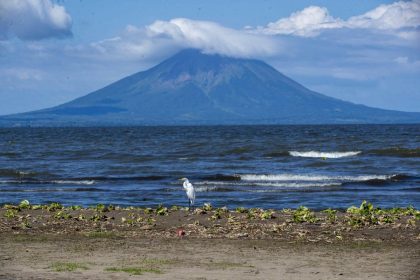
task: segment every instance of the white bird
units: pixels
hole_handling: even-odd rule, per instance
[[[179,180],[183,181],[183,188],[185,189],[187,196],[189,200],[189,208],[190,208],[194,205],[195,199],[195,191],[194,187],[189,181],[187,178],[182,178]]]

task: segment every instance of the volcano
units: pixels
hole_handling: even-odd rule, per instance
[[[180,52],[148,70],[136,73],[89,94],[59,106],[37,111],[0,117],[0,125],[33,125],[37,126],[78,125],[179,125],[220,124],[330,124],[363,123],[420,123],[420,114],[378,109],[343,101],[314,92],[284,75],[263,61],[228,57],[216,54],[205,54],[197,50],[188,49]]]

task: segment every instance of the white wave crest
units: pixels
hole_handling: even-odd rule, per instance
[[[309,151],[305,152],[293,151],[289,151],[290,156],[299,157],[319,158],[339,158],[346,157],[355,156],[361,153],[361,151],[338,152],[327,152]]]
[[[241,180],[246,181],[323,181],[356,182],[361,182],[371,180],[385,180],[390,179],[393,175],[371,175],[349,176],[335,176],[313,175],[307,175],[285,174],[262,175],[256,174],[246,174],[244,175],[240,175]]]
[[[91,185],[95,184],[95,181],[93,180],[54,180],[50,182],[54,184],[64,184],[81,185]]]
[[[59,180],[45,181],[17,180],[0,180],[0,184],[61,184],[80,185],[91,185],[95,184],[95,180]]]

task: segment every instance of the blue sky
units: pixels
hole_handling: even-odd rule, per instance
[[[29,0],[8,0],[0,2],[0,115],[40,109],[66,102],[100,88],[127,75],[144,70],[183,48],[196,48],[208,53],[218,53],[231,56],[262,59],[280,71],[311,89],[327,95],[356,103],[382,108],[420,112],[420,0],[406,1],[274,1],[200,1],[194,0],[175,1],[163,0],[147,1],[75,0],[71,1]]]

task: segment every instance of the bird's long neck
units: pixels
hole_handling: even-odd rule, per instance
[[[189,180],[185,180],[183,183],[183,187],[186,188],[187,188],[188,184],[189,184]]]

